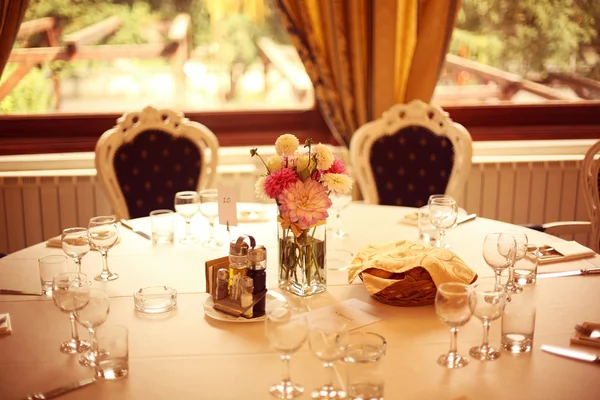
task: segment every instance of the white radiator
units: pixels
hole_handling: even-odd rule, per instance
[[[587,213],[580,184],[580,161],[522,161],[474,162],[461,206],[471,213],[475,212],[480,216],[518,224],[573,220],[587,220]],[[61,176],[32,176],[0,177],[0,252],[10,253],[60,234],[63,228],[74,226],[86,226],[91,216],[111,214],[109,203],[91,169],[86,174]],[[258,170],[252,164],[219,166],[219,184],[238,188],[239,201],[255,201],[254,188]],[[588,237],[569,238],[588,244]]]

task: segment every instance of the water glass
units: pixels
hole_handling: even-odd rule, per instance
[[[501,282],[501,276],[503,271],[511,266],[514,262],[514,258],[516,254],[516,240],[512,235],[504,233],[490,233],[484,237],[482,254],[485,261],[494,271],[495,275],[495,283],[498,288],[502,287]]]
[[[173,244],[174,240],[174,212],[171,210],[162,209],[158,210],[154,210],[150,212],[152,242],[154,245],[167,244]]]
[[[514,265],[514,281],[521,285],[526,285],[535,283],[536,281],[538,265],[539,265],[539,250],[538,246],[534,245],[528,245],[526,257],[516,261]]]
[[[61,242],[62,248],[66,255],[72,258],[76,265],[76,272],[81,273],[81,260],[83,256],[89,252],[91,247],[88,229],[81,227],[70,228],[64,229],[61,236]]]
[[[484,361],[489,361],[494,360],[500,357],[500,352],[489,345],[489,331],[491,322],[501,317],[506,303],[506,295],[503,288],[499,288],[493,283],[485,282],[473,285],[474,305],[473,316],[482,321],[483,327],[483,340],[481,345],[471,348],[469,354],[476,359]]]
[[[515,278],[515,265],[526,256],[528,247],[528,238],[525,232],[512,230],[510,231],[504,232],[513,236],[516,244],[515,255],[513,263],[509,268],[509,274],[507,283],[505,289],[507,293],[520,293],[524,290]]]
[[[53,300],[55,304],[61,311],[69,314],[71,329],[71,338],[61,344],[60,351],[69,354],[82,353],[86,351],[90,348],[90,343],[84,340],[79,339],[75,317],[75,313],[85,307],[89,300],[89,293],[90,283],[87,279],[87,276],[82,273],[72,272],[56,275],[53,280],[52,291]]]
[[[63,255],[50,255],[42,257],[38,260],[40,278],[42,293],[47,296],[52,296],[52,287],[54,276],[67,272],[67,257]]]
[[[418,220],[419,238],[427,243],[435,243],[438,239],[438,230],[433,225],[429,217],[429,206],[423,206],[417,210],[418,216]]]
[[[99,281],[111,281],[117,279],[119,275],[110,271],[108,265],[107,253],[117,242],[119,237],[119,233],[116,220],[114,216],[100,216],[91,218],[88,225],[89,237],[90,243],[100,252],[102,260],[102,272],[93,278]]]
[[[383,366],[381,361],[386,352],[387,343],[385,338],[375,333],[367,332],[353,332],[341,338],[344,350],[343,360],[347,368],[347,382],[348,398],[355,399],[382,400],[384,395],[384,389]]]
[[[501,339],[501,344],[502,348],[512,353],[522,353],[529,352],[532,348],[535,326],[536,309],[533,305],[523,302],[511,302],[506,307],[502,318]]]
[[[439,238],[433,246],[443,248],[448,248],[451,246],[442,242],[446,233],[446,229],[453,227],[456,222],[458,214],[458,207],[456,201],[451,196],[445,195],[431,195],[428,201],[429,213],[429,217],[433,226],[437,227],[439,234]]]
[[[82,309],[75,312],[75,317],[77,322],[88,329],[90,336],[91,347],[89,352],[80,357],[79,362],[81,365],[88,366],[94,366],[98,355],[97,341],[96,338],[95,329],[104,323],[108,317],[110,305],[108,296],[104,290],[93,288],[89,288],[89,300],[86,306]]]
[[[181,192],[177,192],[175,196],[174,203],[175,211],[184,218],[186,225],[186,232],[185,236],[179,240],[179,243],[187,245],[188,244],[195,244],[200,240],[191,234],[191,219],[198,213],[200,200],[198,192],[192,191],[183,191]]]
[[[341,239],[349,235],[342,229],[342,225],[341,212],[351,203],[352,199],[351,194],[339,194],[332,191],[329,196],[332,203],[331,209],[336,212],[336,227],[333,234],[333,238]]]
[[[107,380],[119,379],[127,376],[129,371],[128,364],[128,332],[126,327],[117,325],[108,325],[97,328],[96,335],[98,350],[95,366],[96,377]]]

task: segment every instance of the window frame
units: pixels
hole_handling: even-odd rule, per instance
[[[441,105],[454,121],[466,126],[474,141],[587,139],[600,139],[600,101],[588,101],[577,103],[556,102],[526,105],[504,104],[482,105]],[[94,151],[96,142],[102,133],[114,126],[119,114],[109,113],[80,114],[8,115],[0,116],[0,155],[32,154]],[[277,137],[283,133],[292,133],[301,138],[311,137],[316,142],[337,144],[317,107],[306,110],[217,111],[205,112],[185,112],[186,117],[204,124],[216,134],[222,147],[239,146],[272,145]]]

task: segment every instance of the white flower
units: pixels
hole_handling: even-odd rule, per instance
[[[345,174],[335,173],[324,173],[321,178],[321,183],[329,190],[339,194],[344,194],[349,192],[352,188],[353,183],[352,178]]]
[[[284,134],[279,137],[276,141],[275,146],[277,154],[284,156],[290,156],[295,153],[299,146],[299,141],[294,135],[290,134]]]
[[[334,162],[334,158],[333,154],[330,149],[326,146],[322,144],[318,144],[313,147],[313,152],[316,158],[317,164],[317,168],[320,170],[326,170],[330,168]]]
[[[282,160],[280,156],[276,155],[274,155],[267,159],[266,163],[267,167],[270,172],[271,173],[275,172],[281,169],[283,165],[282,164]]]
[[[255,193],[258,199],[261,200],[265,201],[270,200],[269,196],[266,194],[265,189],[265,182],[266,176],[262,176],[260,177],[259,177],[255,184]]]

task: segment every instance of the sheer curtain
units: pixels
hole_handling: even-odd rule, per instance
[[[274,0],[280,15],[302,60],[315,89],[315,95],[322,113],[332,133],[339,143],[348,146],[353,132],[361,125],[380,116],[382,112],[397,103],[404,103],[417,98],[429,103],[442,67],[461,0]]]
[[[18,31],[26,10],[30,0],[0,0],[0,77],[1,77],[16,38]]]

